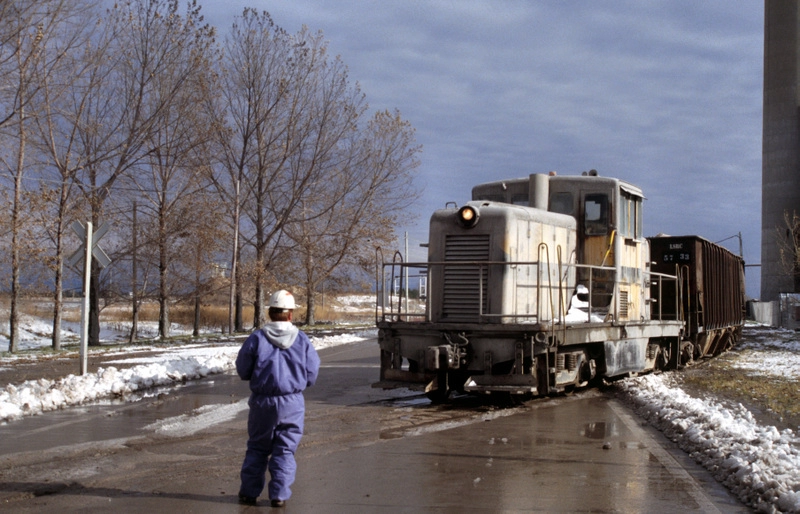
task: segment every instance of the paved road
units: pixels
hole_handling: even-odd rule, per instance
[[[431,406],[425,398],[407,391],[383,391],[370,388],[377,375],[378,352],[374,341],[323,350],[323,368],[318,385],[307,392],[306,434],[298,455],[299,475],[285,512],[577,512],[747,512],[703,471],[655,431],[643,426],[622,404],[598,391],[562,398],[534,401],[513,409],[498,409],[465,397],[448,406]],[[237,505],[238,471],[245,445],[246,413],[241,402],[247,387],[233,376],[218,376],[171,394],[128,405],[109,405],[49,414],[0,428],[0,508],[9,512],[83,512],[109,508],[124,512],[269,512],[268,506],[244,507]],[[180,427],[192,426],[192,420],[200,420],[200,431],[155,431],[153,421],[199,408],[198,412]],[[228,420],[204,425],[202,404],[226,405]]]

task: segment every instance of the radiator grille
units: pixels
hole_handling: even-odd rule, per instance
[[[620,290],[619,313],[619,319],[627,319],[629,315],[628,311],[629,305],[629,292],[626,290]]]
[[[480,312],[487,313],[488,270],[486,266],[482,267],[474,264],[449,264],[455,261],[488,261],[490,253],[489,234],[470,234],[468,235],[447,235],[445,243],[445,261],[448,262],[443,273],[443,299],[442,312],[443,318],[449,321],[467,321],[478,322],[478,316]],[[479,291],[481,283],[483,292]],[[482,309],[480,302],[483,298]]]

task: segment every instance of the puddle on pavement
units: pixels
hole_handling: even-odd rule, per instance
[[[206,405],[235,403],[250,395],[246,384],[233,374],[222,374],[180,385],[155,388],[139,393],[137,400],[107,400],[27,417],[0,426],[0,455],[24,451],[39,451],[62,446],[144,435],[142,428],[163,419],[186,414]]]
[[[585,424],[582,433],[582,435],[591,439],[604,439],[607,435],[607,428],[605,422],[597,422],[593,423],[589,423]]]
[[[431,400],[424,396],[421,397],[411,397],[407,398],[393,399],[391,402],[393,406],[410,406],[431,405]]]
[[[607,438],[613,436],[619,435],[618,429],[615,423],[597,422],[591,422],[585,424],[580,434],[591,439],[596,439],[598,440]]]

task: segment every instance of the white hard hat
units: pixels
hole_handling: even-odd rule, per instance
[[[268,307],[273,308],[286,309],[291,310],[296,308],[294,299],[293,295],[289,291],[283,290],[279,290],[272,295],[269,301]]]

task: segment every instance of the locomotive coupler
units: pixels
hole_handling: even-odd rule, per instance
[[[457,334],[457,342],[453,342],[449,334],[443,332],[443,338],[449,343],[440,345],[427,347],[425,353],[426,363],[426,369],[431,370],[439,370],[458,369],[468,364],[468,359],[469,341],[463,333]]]
[[[426,350],[426,369],[431,370],[444,370],[458,367],[458,361],[453,348],[447,345],[441,345],[437,346],[429,346]]]

